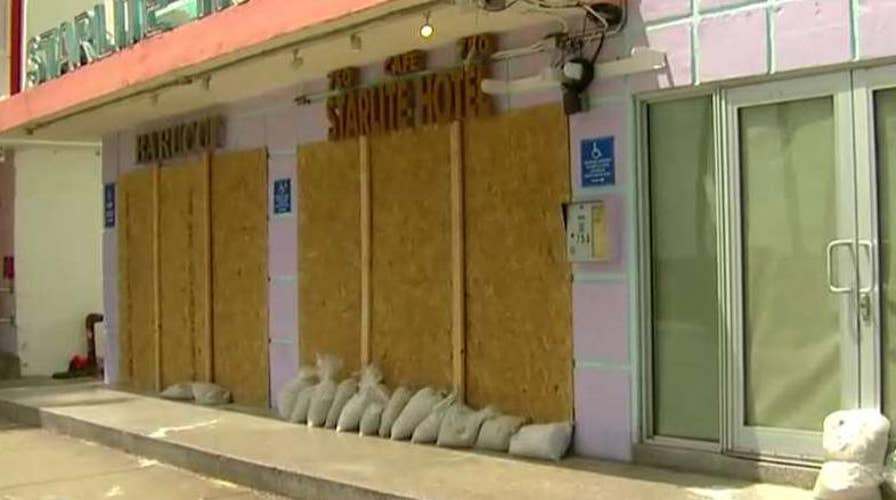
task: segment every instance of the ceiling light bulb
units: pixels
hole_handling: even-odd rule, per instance
[[[434,35],[434,28],[430,21],[430,12],[425,15],[424,25],[423,23],[420,28],[419,33],[422,38],[427,39]]]
[[[351,49],[359,53],[362,49],[362,40],[359,34],[356,33],[351,35],[350,40]]]

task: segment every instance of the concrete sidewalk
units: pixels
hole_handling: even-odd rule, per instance
[[[230,500],[270,499],[275,500],[275,496],[255,493],[234,484],[206,478],[147,459],[129,455],[119,451],[36,428],[23,426],[0,420],[0,498],[7,500],[36,500],[41,499],[92,500],[106,498],[146,500],[163,498],[167,500],[225,499]]]
[[[442,449],[313,429],[267,418],[171,402],[107,389],[98,384],[55,385],[0,389],[0,416],[96,442],[179,467],[253,488],[296,498],[321,499],[548,499],[716,499],[737,500],[760,499],[791,500],[812,498],[806,490],[770,485],[758,485],[632,466],[572,460],[561,465],[518,461],[505,457]]]

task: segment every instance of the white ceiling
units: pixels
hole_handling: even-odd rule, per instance
[[[488,13],[462,5],[436,5],[420,0],[404,0],[388,3],[393,10],[397,8],[402,11],[358,28],[356,23],[369,21],[376,13],[366,13],[330,26],[317,27],[262,47],[253,48],[202,68],[194,68],[189,75],[170,75],[164,79],[136,88],[126,89],[120,94],[81,110],[73,110],[50,121],[28,125],[34,129],[29,136],[23,128],[3,134],[3,139],[18,138],[59,141],[98,141],[104,134],[133,127],[143,123],[240,100],[293,86],[299,96],[302,82],[317,80],[334,69],[380,62],[387,56],[415,49],[429,49],[455,43],[458,39],[477,33],[507,31],[526,26],[547,23],[551,18],[542,13],[512,9],[501,13]],[[431,11],[431,21],[437,31],[431,39],[423,40],[418,33],[426,11]],[[359,32],[364,46],[361,51],[353,51],[348,37],[354,32]],[[299,70],[293,66],[293,51],[297,46],[304,61]],[[184,78],[192,79],[192,83],[159,88]],[[203,86],[201,75],[212,74],[208,90]]]

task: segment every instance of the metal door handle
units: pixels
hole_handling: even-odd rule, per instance
[[[827,275],[829,288],[831,292],[839,294],[852,293],[852,287],[844,287],[838,286],[834,283],[833,256],[834,251],[837,247],[844,246],[848,246],[848,248],[852,249],[853,243],[853,239],[839,239],[829,243],[826,254],[827,256]]]
[[[862,287],[859,291],[866,294],[870,293],[874,290],[877,280],[876,266],[874,248],[874,243],[869,240],[859,240],[859,247],[867,251],[867,255],[870,266],[870,284],[866,287]],[[859,274],[859,280],[861,280],[861,274]]]

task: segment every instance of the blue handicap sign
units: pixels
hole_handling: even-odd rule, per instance
[[[109,183],[104,185],[104,224],[105,228],[114,228],[116,223],[116,208],[115,185],[114,183]]]
[[[276,215],[288,214],[292,212],[292,201],[291,178],[285,178],[283,179],[278,179],[274,181],[274,198],[273,203],[275,216]]]
[[[616,182],[615,171],[615,142],[613,136],[584,139],[581,142],[581,181],[583,187],[613,186]]]

